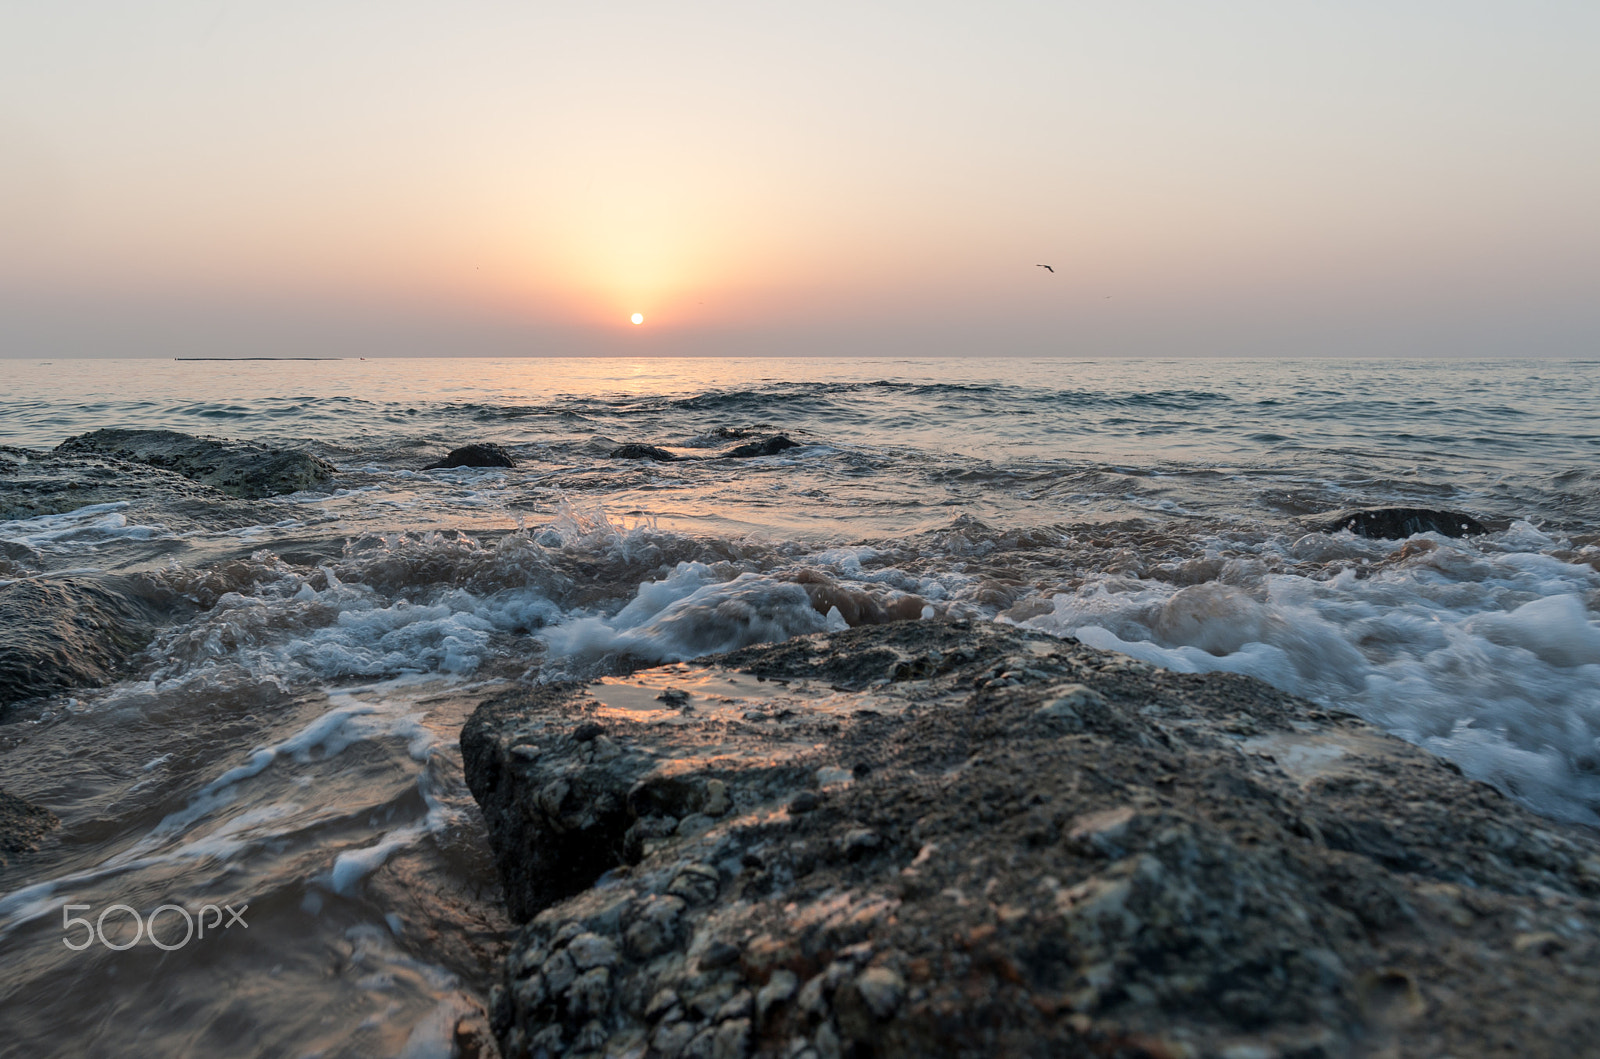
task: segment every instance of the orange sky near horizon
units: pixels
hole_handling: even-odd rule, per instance
[[[803,11],[767,12],[724,3],[548,11],[492,0],[456,7],[416,0],[329,5],[158,1],[149,5],[0,11],[0,356],[161,353],[173,346],[248,351],[266,343],[324,344],[323,352],[579,352],[1360,353],[1592,354],[1600,329],[1594,277],[1600,274],[1600,145],[1600,74],[1587,58],[1600,33],[1600,12],[1582,4],[1483,5],[1351,3],[1336,11],[1236,0],[1206,7],[1149,1],[1109,8],[820,3]]]

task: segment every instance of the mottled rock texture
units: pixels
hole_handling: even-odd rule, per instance
[[[1231,1057],[1581,1055],[1600,1041],[1600,846],[1593,832],[1537,818],[1438,759],[1363,724],[1237,675],[1177,675],[1073,643],[985,624],[923,621],[850,629],[592,684],[555,684],[483,704],[461,735],[468,779],[484,810],[514,916],[524,921],[492,1000],[493,1025],[507,1056],[817,1057],[1006,1056]]]
[[[59,820],[50,812],[0,789],[0,870],[8,867],[15,855],[36,851],[39,839],[59,825]]]
[[[156,608],[128,583],[119,580],[71,576],[27,578],[0,587],[0,719],[8,706],[18,701],[76,687],[100,686],[116,678],[133,654],[144,646],[153,634]]]
[[[226,494],[242,498],[260,498],[319,487],[330,480],[338,470],[324,459],[297,450],[270,447],[248,442],[199,437],[166,430],[102,429],[67,439],[54,451],[68,455],[98,454],[169,470]]]
[[[74,511],[90,505],[109,504],[141,508],[155,503],[167,508],[210,509],[238,501],[217,490],[193,481],[176,472],[101,454],[48,452],[0,446],[0,521],[19,520]]]

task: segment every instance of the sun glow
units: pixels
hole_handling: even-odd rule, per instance
[[[636,312],[631,315],[631,322],[635,325],[639,325],[643,323],[644,319],[643,314]]]

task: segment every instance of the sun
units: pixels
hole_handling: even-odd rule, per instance
[[[644,317],[642,313],[636,312],[631,315],[631,322],[635,325],[639,325],[643,323]]]

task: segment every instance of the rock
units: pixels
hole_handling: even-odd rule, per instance
[[[425,466],[424,470],[466,467],[480,468],[487,467],[511,468],[517,465],[515,460],[507,450],[495,443],[476,443],[451,450],[447,456]]]
[[[888,967],[871,967],[862,973],[855,982],[855,988],[873,1015],[879,1019],[888,1019],[899,1005],[904,991],[904,983],[900,976]]]
[[[616,459],[645,459],[661,462],[675,462],[685,459],[657,446],[634,443],[620,445],[609,453],[609,458]]]
[[[39,839],[59,825],[60,821],[53,813],[0,789],[0,868],[7,867],[16,854],[37,851]]]
[[[756,1008],[758,1019],[764,1022],[770,1012],[776,1005],[789,1001],[796,993],[799,983],[797,976],[791,970],[779,969],[773,972],[766,985],[762,986],[756,997]]]
[[[1492,1054],[1509,1040],[1524,1054],[1584,1054],[1600,1028],[1599,841],[1593,831],[1537,818],[1426,753],[1359,722],[1234,674],[1172,674],[1058,639],[984,623],[926,621],[851,629],[701,660],[709,672],[647,672],[602,685],[552,684],[483,703],[461,734],[467,778],[484,812],[512,911],[527,924],[513,942],[490,1021],[508,1056],[535,1041],[593,1040],[592,1051],[621,1055],[650,1043],[661,1055],[1205,1055]],[[705,697],[693,713],[637,708],[641,688],[702,680],[749,692]],[[895,658],[932,660],[902,681],[872,684]],[[579,963],[614,952],[604,983],[579,984]],[[614,755],[571,737],[582,725],[603,725]],[[1067,700],[1076,723],[1040,724],[1039,710]],[[843,762],[854,779],[815,790],[818,774]],[[519,970],[543,966],[540,988],[519,990]],[[715,818],[705,813],[714,782],[728,806]],[[544,751],[532,762],[511,752],[531,737]],[[734,669],[788,682],[729,682]]]
[[[497,1054],[490,1028],[480,1013],[457,1020],[454,1032],[454,1056],[458,1059],[489,1059]]]
[[[1056,697],[1035,710],[1033,716],[1035,721],[1049,728],[1059,731],[1081,731],[1085,725],[1084,714],[1091,715],[1106,708],[1104,699],[1096,692],[1082,684],[1068,684],[1056,688]]]
[[[646,459],[661,462],[680,462],[710,459],[739,459],[769,456],[799,445],[784,435],[773,435],[758,441],[739,445],[713,456],[679,456],[657,446],[637,443],[624,444],[610,451],[609,457],[615,459]]]
[[[600,967],[609,967],[617,961],[618,954],[615,942],[602,936],[586,932],[571,939],[568,943],[568,951],[580,971]]]
[[[259,498],[289,493],[324,485],[338,470],[322,458],[298,450],[274,448],[248,442],[194,436],[167,430],[102,429],[67,439],[54,451],[68,455],[97,454],[166,469],[234,497]]]
[[[788,449],[799,447],[798,443],[781,434],[770,436],[757,442],[751,442],[734,447],[720,454],[717,458],[730,459],[739,459],[769,456]]]
[[[1482,534],[1489,531],[1482,523],[1468,515],[1455,512],[1413,508],[1381,508],[1335,512],[1311,520],[1314,527],[1324,532],[1333,533],[1348,530],[1361,537],[1388,539],[1404,539],[1419,533],[1434,532],[1450,537]]]
[[[703,810],[708,816],[722,816],[731,806],[731,802],[728,797],[726,786],[721,780],[712,779],[707,781],[706,790],[706,799]]]
[[[155,519],[172,526],[174,513],[200,515],[206,530],[261,521],[266,515],[211,487],[194,482],[179,473],[102,454],[50,452],[0,447],[0,522],[69,512],[92,505],[117,504],[131,521],[138,516],[131,513],[157,507]]]
[[[19,701],[72,688],[100,686],[116,679],[134,653],[144,647],[153,634],[157,608],[123,581],[83,577],[41,577],[15,581],[0,588],[0,717],[8,706]]]

